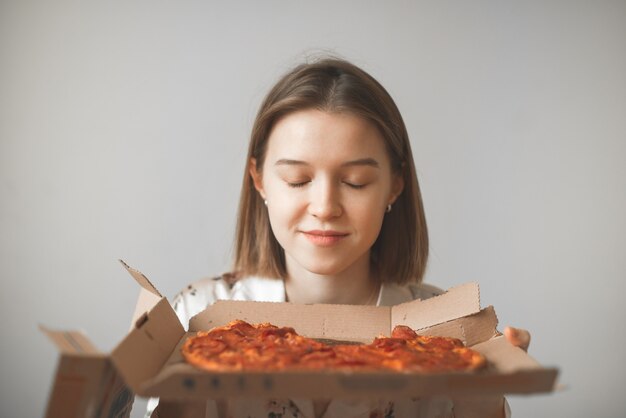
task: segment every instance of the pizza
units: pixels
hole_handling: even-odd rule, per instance
[[[186,340],[181,349],[184,359],[190,364],[206,371],[287,371],[298,370],[387,371],[424,373],[469,372],[479,370],[487,365],[483,355],[465,346],[458,338],[419,335],[409,327],[401,325],[395,327],[390,337],[377,337],[371,344],[346,343],[332,344],[301,336],[292,327],[278,327],[269,323],[251,324],[241,320],[235,320],[224,326],[207,331],[201,331]]]

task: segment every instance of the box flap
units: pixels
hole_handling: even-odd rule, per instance
[[[50,338],[61,352],[47,404],[45,418],[79,418],[129,417],[132,406],[133,396],[111,363],[109,357],[105,354],[100,352],[82,333],[75,331],[56,331],[40,326],[40,330]]]
[[[189,331],[207,330],[218,326],[222,326],[233,320],[238,319],[253,323],[271,322],[273,325],[293,327],[299,334],[313,338],[338,339],[352,341],[369,341],[373,338],[382,334],[389,335],[390,325],[390,307],[384,307],[347,305],[277,303],[269,302],[234,301],[219,300],[197,315],[191,318],[189,325]]]
[[[159,302],[148,312],[143,316],[142,321],[138,322],[134,328],[112,352],[111,359],[128,385],[136,392],[141,395],[137,390],[141,382],[154,376],[165,362],[180,339],[185,332],[177,316],[166,298],[161,298]]]
[[[146,314],[151,309],[162,299],[144,288],[143,287],[140,291],[134,312],[132,318],[130,326],[130,331],[141,324],[141,322],[145,320]]]
[[[130,327],[130,331],[133,330],[138,321],[143,320],[145,313],[154,307],[162,297],[161,293],[156,288],[144,274],[131,267],[121,259],[120,262],[141,287],[141,288],[131,322]]]
[[[119,261],[142,288],[157,296],[160,299],[162,296],[160,292],[156,288],[144,274],[137,270],[131,267],[121,259]]]
[[[441,295],[425,300],[417,300],[397,305],[391,308],[391,327],[398,325],[407,325],[414,329],[421,329],[475,313],[480,312],[480,301],[479,288],[477,283],[467,283],[450,289]]]
[[[102,354],[81,331],[58,331],[52,330],[42,325],[39,325],[39,329],[53,342],[61,353],[68,354],[74,353],[87,354]]]
[[[419,334],[437,336],[454,337],[463,341],[466,346],[472,346],[478,343],[485,341],[497,335],[497,328],[498,320],[493,305],[481,310],[480,312],[430,327],[416,330]]]

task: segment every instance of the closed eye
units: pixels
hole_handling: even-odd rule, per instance
[[[311,181],[304,181],[300,182],[286,182],[289,188],[300,188],[306,186]],[[357,190],[365,188],[368,184],[360,184],[347,182],[343,182],[343,184],[353,189]]]
[[[307,181],[303,181],[305,182],[287,182],[287,185],[292,188],[299,188],[304,186],[310,182]]]
[[[366,184],[358,184],[346,182],[343,183],[351,188],[356,189],[362,189],[368,185]]]

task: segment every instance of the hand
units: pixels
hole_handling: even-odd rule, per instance
[[[504,330],[504,334],[506,338],[509,342],[515,346],[527,351],[530,343],[531,337],[530,333],[526,329],[515,328],[508,326]]]

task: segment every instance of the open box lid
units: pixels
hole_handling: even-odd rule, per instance
[[[377,336],[384,335],[389,336],[395,326],[401,324],[418,330],[458,318],[480,312],[479,289],[477,283],[469,283],[452,288],[441,295],[425,300],[416,300],[390,307],[386,306],[369,306],[322,304],[304,304],[219,300],[189,320],[189,332],[205,330],[224,325],[236,318],[252,323],[269,322],[275,325],[293,327],[299,334],[313,338],[333,339],[351,341],[370,341]]]

